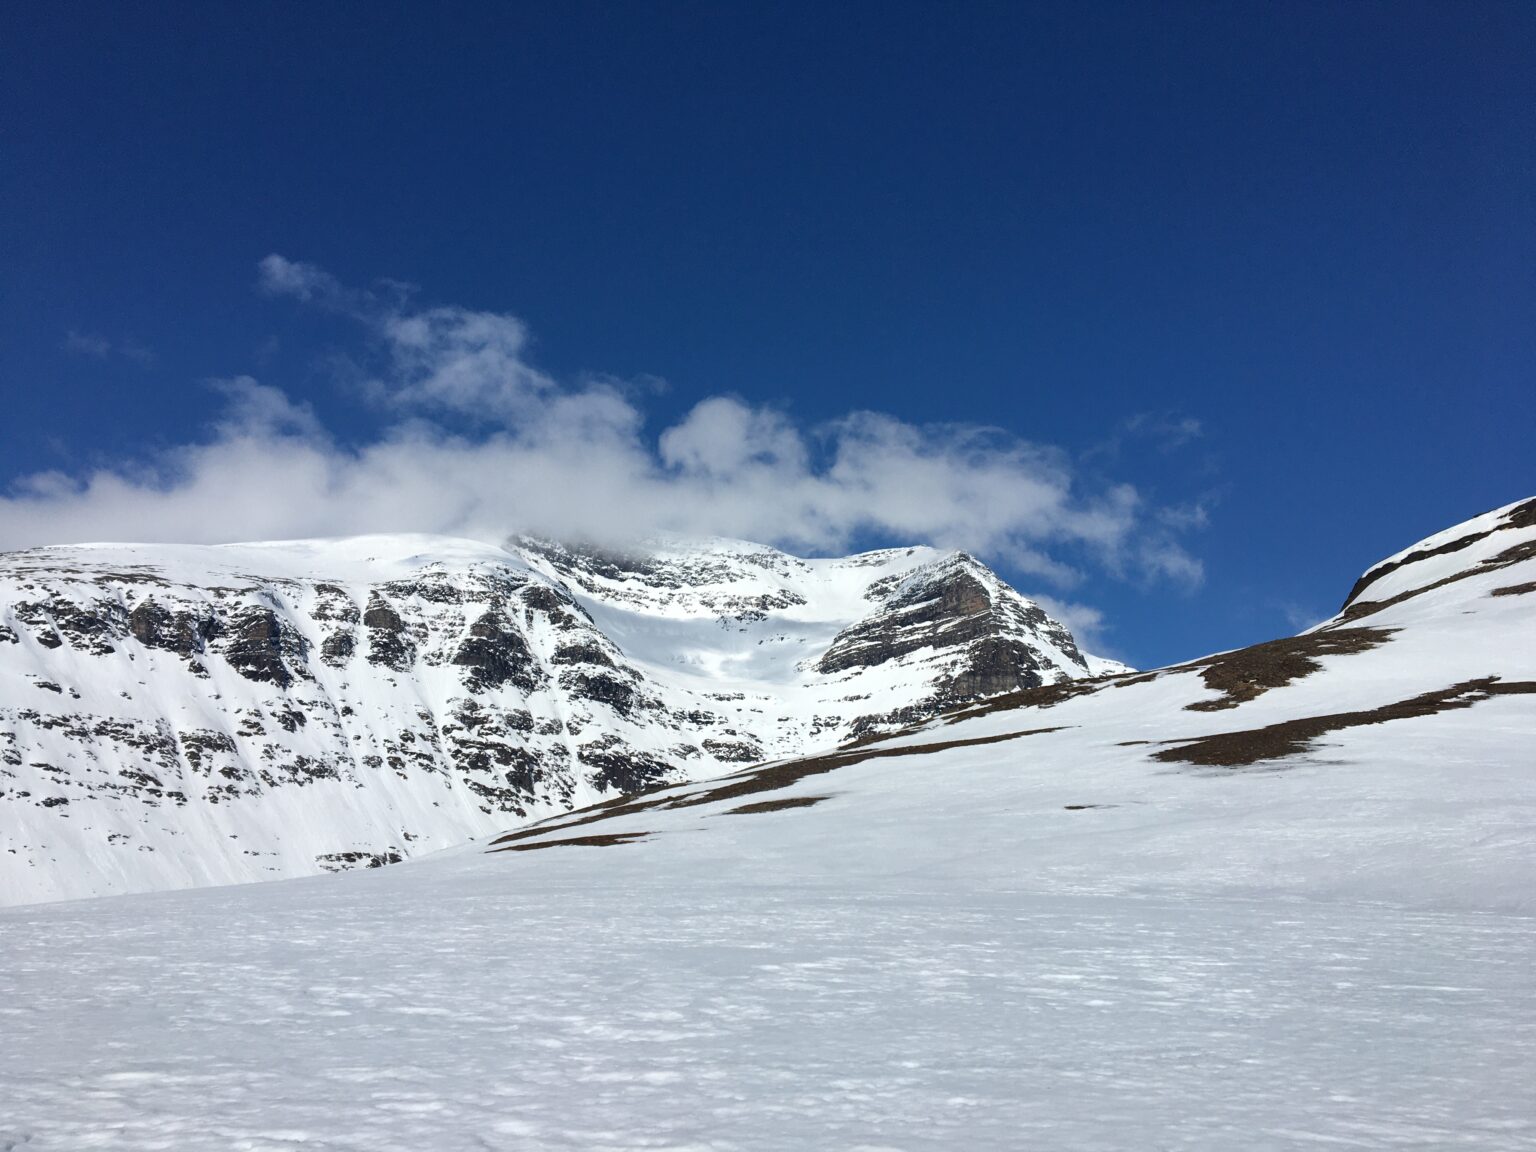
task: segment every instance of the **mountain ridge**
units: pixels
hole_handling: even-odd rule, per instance
[[[1363,601],[1358,584],[1340,613],[1304,632],[1167,666],[1004,692],[830,752],[754,766],[712,780],[654,787],[618,802],[523,826],[462,851],[497,853],[600,845],[661,862],[686,853],[692,868],[715,872],[763,865],[722,832],[719,816],[772,816],[781,838],[752,837],[753,850],[784,859],[823,836],[839,846],[820,854],[857,874],[900,827],[904,873],[953,862],[949,845],[967,842],[962,875],[1002,883],[983,861],[1027,855],[1034,884],[1133,893],[1160,892],[1174,880],[1142,871],[1155,859],[1192,892],[1314,900],[1328,897],[1528,915],[1536,909],[1536,794],[1531,787],[1536,721],[1536,498],[1509,504],[1430,537],[1375,565],[1383,600]],[[1099,847],[1089,861],[1060,816],[1093,812]],[[997,811],[1020,807],[1031,819],[1010,834]],[[1228,810],[1242,812],[1251,844],[1222,822]],[[1227,845],[1231,860],[1211,860],[1201,837]],[[953,796],[919,785],[926,778],[952,781]],[[1167,819],[1171,795],[1190,810]],[[1221,783],[1247,779],[1241,796]],[[1314,859],[1296,848],[1317,839]],[[1434,859],[1433,875],[1411,866]]]
[[[0,556],[0,800],[13,817],[0,839],[3,900],[266,878],[394,861],[500,827],[656,784],[718,774],[744,763],[837,745],[1000,690],[1088,675],[1113,663],[1088,663],[1067,631],[971,557],[915,547],[810,561],[759,545],[719,540],[615,551],[526,540],[504,547],[448,537],[379,536],[221,545],[62,545]],[[853,645],[852,634],[875,647],[843,660]]]

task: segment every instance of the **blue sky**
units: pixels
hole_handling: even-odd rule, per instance
[[[1536,9],[1527,4],[562,4],[11,5],[0,17],[0,485],[0,548],[108,535],[184,539],[351,530],[660,527],[768,537],[806,551],[921,539],[971,547],[1098,634],[1100,646],[1144,666],[1270,637],[1331,612],[1363,566],[1455,521],[1536,491]]]

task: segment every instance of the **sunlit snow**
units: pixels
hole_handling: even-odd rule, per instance
[[[1217,699],[1196,668],[1112,681],[1090,692],[930,723],[819,772],[745,772],[726,781],[690,783],[376,872],[12,909],[0,915],[0,1149],[358,1150],[482,1149],[937,1150],[1528,1149],[1536,1147],[1536,701],[1535,593],[1536,557],[1485,567],[1536,538],[1536,529],[1511,529],[1449,574],[1464,576],[1369,616],[1388,638],[1228,708],[1189,710]],[[1350,722],[1284,757],[1235,768],[1154,759],[1194,738],[1324,715],[1361,716],[1453,684],[1493,678],[1512,691],[1418,718]],[[559,841],[628,834],[639,839],[593,848]]]

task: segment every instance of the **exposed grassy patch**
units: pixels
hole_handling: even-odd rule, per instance
[[[820,795],[816,796],[794,797],[752,803],[729,809],[725,814],[742,815],[767,813],[792,809],[809,807],[829,798],[828,796]]]
[[[1095,693],[1109,687],[1142,678],[1140,674],[1122,674],[1118,676],[1074,680],[1001,694],[945,714],[943,720],[951,724],[1001,711],[1032,708],[1045,709],[1067,700]]]
[[[569,817],[556,817],[554,822],[529,826],[492,840],[491,849],[601,821],[655,810],[691,808],[784,789],[806,778],[873,759],[925,755],[954,748],[986,745],[1059,730],[1052,727],[966,739],[960,739],[917,745],[879,746],[845,749],[815,757],[766,765],[700,784],[699,789],[677,795],[639,794],[578,812]],[[670,791],[679,786],[671,786],[660,791]]]
[[[1536,592],[1536,580],[1522,584],[1507,586],[1495,589],[1490,593],[1494,596],[1507,596],[1527,594]]]
[[[547,848],[572,846],[587,847],[602,847],[620,845],[645,839],[651,834],[646,832],[602,834],[545,841],[534,843],[513,843],[493,851],[530,851]]]
[[[1153,754],[1159,761],[1223,767],[1240,767],[1306,752],[1316,739],[1330,732],[1467,708],[1497,695],[1536,694],[1536,682],[1501,682],[1496,676],[1462,683],[1374,709],[1297,719],[1250,730],[1215,734],[1183,742]]]
[[[1186,706],[1188,711],[1213,711],[1229,709],[1256,698],[1271,689],[1281,687],[1319,671],[1321,657],[1365,652],[1380,646],[1389,640],[1394,630],[1374,628],[1351,628],[1324,631],[1257,644],[1247,648],[1176,666],[1166,671],[1199,670],[1207,687],[1222,694],[1219,699],[1196,702]]]

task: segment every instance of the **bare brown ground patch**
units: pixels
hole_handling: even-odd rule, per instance
[[[725,814],[736,815],[762,814],[792,809],[811,807],[829,798],[825,795],[796,797],[751,803],[727,810]]]
[[[1187,705],[1188,710],[1211,711],[1228,709],[1318,671],[1321,657],[1368,651],[1385,643],[1396,630],[1365,627],[1334,629],[1261,643],[1245,648],[1155,670],[1096,679],[1073,681],[1002,695],[943,717],[950,724],[998,711],[1025,708],[1048,708],[1064,701],[1112,687],[1119,688],[1152,682],[1164,675],[1183,672],[1199,672],[1208,688],[1221,693],[1221,698]]]
[[[1364,627],[1333,629],[1261,643],[1246,648],[1150,671],[1068,682],[1004,694],[946,715],[945,722],[951,724],[1000,711],[1029,708],[1046,709],[1062,702],[1104,690],[1144,684],[1171,673],[1199,672],[1207,687],[1221,694],[1219,698],[1186,706],[1193,711],[1216,711],[1235,707],[1273,688],[1281,687],[1321,670],[1320,657],[1366,652],[1386,642],[1396,630]]]
[[[1536,581],[1532,581],[1521,584],[1502,587],[1493,590],[1490,594],[1494,596],[1509,596],[1527,594],[1536,592]]]
[[[645,839],[651,834],[646,832],[635,832],[631,833],[602,834],[523,844],[511,844],[493,851],[531,851],[547,848],[575,846],[580,847],[601,847],[621,845]]]
[[[1188,704],[1185,709],[1195,711],[1217,711],[1236,707],[1261,695],[1271,689],[1284,686],[1321,670],[1320,658],[1369,651],[1387,642],[1395,630],[1375,628],[1350,628],[1324,631],[1267,642],[1166,669],[1170,672],[1198,670],[1207,687],[1222,694],[1220,698]]]
[[[1306,752],[1315,740],[1328,733],[1351,728],[1431,715],[1466,708],[1497,695],[1536,694],[1536,682],[1501,682],[1497,676],[1465,682],[1371,710],[1339,713],[1293,720],[1250,730],[1215,734],[1181,743],[1153,754],[1157,760],[1218,767],[1241,767]]]
[[[662,803],[643,799],[643,793],[621,798],[624,802],[620,804],[610,801],[577,812],[572,818],[560,817],[550,818],[560,822],[535,824],[498,837],[490,842],[493,850],[497,846],[534,838],[610,819],[663,807]]]
[[[604,820],[650,811],[696,807],[783,789],[809,777],[877,758],[923,755],[959,747],[981,746],[1061,730],[1057,728],[1045,728],[915,745],[846,749],[816,757],[762,766],[707,782],[701,790],[676,796],[638,794],[578,812],[572,818],[558,817],[556,823],[536,824],[493,839],[490,850]]]
[[[780,764],[772,764],[721,779],[715,786],[702,793],[689,795],[671,803],[666,807],[688,807],[713,803],[785,788],[809,776],[821,774],[873,759],[931,754],[956,748],[987,745],[1058,730],[1053,727],[985,736],[902,746],[868,746]]]
[[[1095,693],[1109,687],[1144,679],[1146,674],[1122,674],[1118,676],[1076,680],[1004,693],[945,714],[943,718],[946,723],[952,724],[997,712],[1028,708],[1045,709],[1070,699]]]

